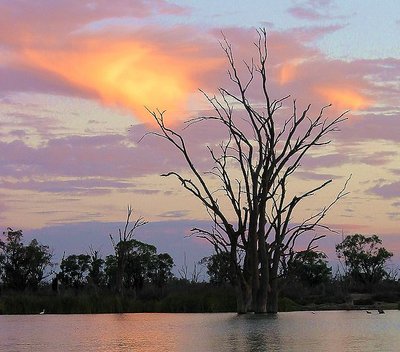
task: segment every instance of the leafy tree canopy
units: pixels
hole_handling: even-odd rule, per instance
[[[15,230],[9,228],[3,233],[5,236],[5,241],[0,240],[0,275],[3,285],[7,288],[18,290],[24,290],[27,288],[34,290],[38,288],[43,279],[46,268],[51,265],[52,254],[50,252],[49,247],[41,244],[34,238],[28,245],[24,245],[22,241],[23,235],[22,230]]]
[[[289,262],[288,267],[289,277],[295,278],[308,286],[315,286],[319,284],[328,282],[331,277],[331,273],[332,269],[328,265],[326,259],[326,254],[322,252],[317,252],[312,250],[309,250],[296,253],[291,261]]]
[[[388,274],[385,269],[387,261],[394,255],[382,246],[382,241],[376,234],[369,237],[359,234],[347,236],[342,242],[336,245],[336,251],[339,259],[343,259],[346,268],[349,275],[356,281],[364,283],[375,283],[380,281]]]

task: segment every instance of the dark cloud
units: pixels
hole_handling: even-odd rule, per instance
[[[400,197],[400,181],[384,184],[379,184],[369,189],[368,190],[369,193],[377,195],[383,198],[389,199],[392,198]]]
[[[301,179],[308,180],[327,180],[341,178],[341,176],[337,176],[332,174],[328,174],[315,172],[307,171],[299,171],[295,173],[295,176]]]

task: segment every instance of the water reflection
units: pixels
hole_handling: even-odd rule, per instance
[[[394,310],[383,315],[372,315],[361,312],[318,312],[314,315],[310,312],[281,313],[277,316],[252,315],[238,316],[234,314],[131,314],[12,316],[0,316],[0,350],[9,352],[18,351],[98,351],[102,352],[133,351],[254,351],[397,351],[400,344],[400,312]]]

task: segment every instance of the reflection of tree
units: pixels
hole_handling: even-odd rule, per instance
[[[241,314],[252,310],[256,312],[277,312],[278,273],[282,257],[293,248],[299,236],[318,227],[325,228],[319,224],[330,209],[345,194],[344,188],[332,202],[296,225],[291,222],[299,205],[327,186],[331,179],[294,196],[288,186],[293,183],[292,178],[305,155],[312,149],[329,143],[328,135],[339,130],[338,126],[344,119],[343,114],[331,120],[323,116],[327,107],[322,108],[315,116],[311,116],[310,105],[303,111],[299,111],[295,100],[287,117],[282,116],[288,111],[282,107],[287,98],[272,99],[267,84],[267,32],[263,29],[258,32],[257,59],[245,64],[247,78],[240,74],[230,43],[224,39],[222,46],[229,64],[229,77],[236,90],[219,89],[219,96],[204,95],[213,110],[212,114],[190,120],[189,127],[198,123],[209,123],[211,129],[218,125],[227,133],[217,148],[207,147],[213,163],[212,169],[205,174],[200,171],[190,153],[184,135],[166,125],[163,111],[149,111],[158,125],[160,132],[153,133],[166,140],[174,146],[182,156],[192,174],[192,179],[173,171],[163,176],[175,176],[186,190],[196,197],[205,207],[214,223],[213,230],[193,229],[196,234],[207,239],[215,248],[217,253],[224,252],[229,255],[234,287],[237,294],[237,309]],[[262,100],[255,102],[250,93],[255,87]],[[215,180],[219,181],[219,186],[215,186]]]

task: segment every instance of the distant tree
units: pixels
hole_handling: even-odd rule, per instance
[[[119,229],[118,234],[118,241],[116,241],[112,234],[109,235],[114,249],[115,256],[115,260],[116,268],[109,268],[108,271],[112,271],[115,275],[116,285],[115,284],[116,290],[120,295],[123,295],[124,280],[129,253],[132,249],[133,245],[133,237],[136,229],[148,223],[141,217],[140,217],[131,225],[130,220],[132,213],[132,208],[128,206],[127,218],[123,230]],[[112,264],[113,260],[109,258],[108,264]]]
[[[147,244],[137,240],[132,239],[129,243],[129,249],[126,255],[126,262],[124,283],[126,288],[132,289],[136,292],[142,290],[145,281],[150,281],[152,273],[156,265],[157,256],[156,253],[157,251],[155,246]]]
[[[323,283],[327,283],[331,278],[332,273],[332,269],[328,265],[326,259],[327,258],[325,253],[313,251],[314,250],[308,250],[296,253],[293,257],[288,263],[288,278],[297,280],[301,282],[307,286],[313,287]]]
[[[97,287],[102,286],[104,282],[104,266],[105,262],[100,256],[98,251],[94,250],[91,247],[90,251],[89,260],[88,281]]]
[[[123,276],[122,277],[123,288],[131,291],[131,293],[136,293],[142,289],[145,283],[153,284],[160,289],[172,278],[172,274],[171,270],[174,264],[171,256],[166,253],[157,254],[157,250],[155,246],[133,239],[123,243],[125,260]],[[106,257],[105,266],[105,270],[108,286],[113,287],[116,281],[118,273],[118,257],[114,255],[110,255]]]
[[[210,284],[221,285],[228,283],[232,283],[233,277],[230,260],[229,254],[226,252],[221,252],[216,254],[206,257],[201,260],[201,263],[206,265],[207,271],[208,276],[209,275],[210,280]]]
[[[356,282],[360,282],[366,284],[373,284],[382,280],[388,273],[385,268],[387,261],[394,255],[382,246],[382,241],[376,234],[369,237],[359,234],[346,236],[342,242],[336,245],[336,251],[339,259],[343,259],[347,274]]]
[[[1,269],[0,271],[2,284],[7,288],[18,290],[24,290],[28,288],[33,290],[37,289],[44,278],[46,268],[51,266],[51,261],[52,255],[48,246],[42,245],[34,238],[27,246],[22,243],[23,234],[21,230],[14,230],[9,228],[3,233],[5,236],[5,241],[0,240],[0,255]]]
[[[117,278],[117,274],[118,266],[117,259],[115,255],[107,255],[105,259],[104,271],[105,273],[105,283],[108,288],[112,289],[116,289]]]
[[[76,255],[77,254],[72,254],[61,260],[60,267],[61,271],[59,276],[62,284],[67,287],[76,288],[76,289],[84,287],[87,283],[87,279],[89,274],[90,266],[90,256],[86,254],[82,254]]]
[[[167,253],[159,253],[155,259],[154,265],[152,267],[152,271],[150,275],[152,283],[157,287],[161,289],[172,279],[173,275],[171,270],[174,265],[173,258]]]
[[[200,265],[199,267],[200,262],[193,261],[193,266],[191,271],[190,269],[187,261],[187,257],[185,252],[184,251],[183,262],[180,268],[178,268],[179,279],[187,283],[193,283],[191,284],[197,283],[200,281],[200,277],[202,272],[202,269]]]

